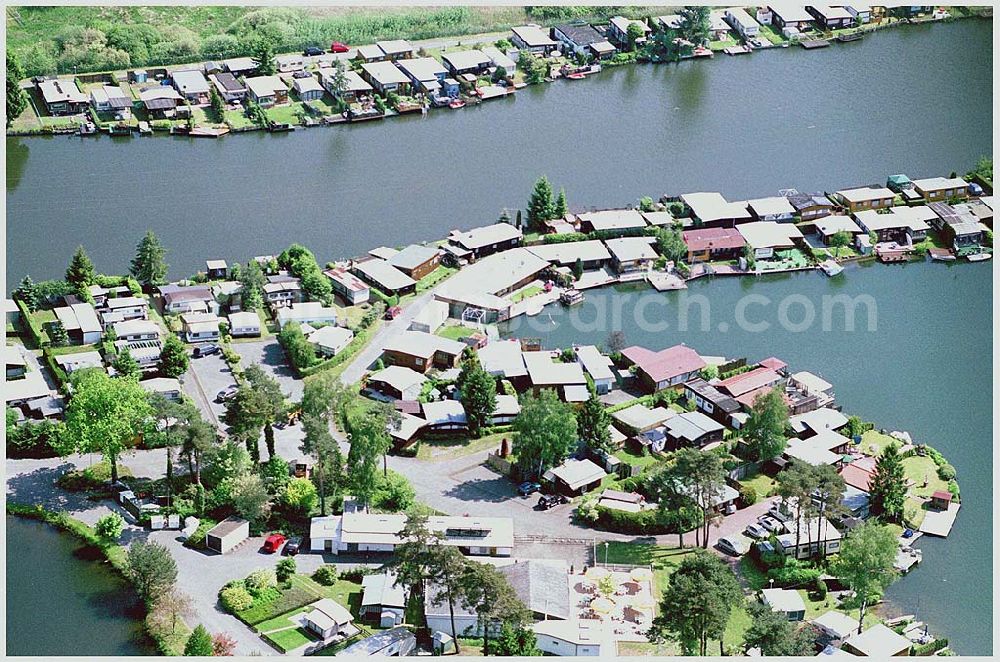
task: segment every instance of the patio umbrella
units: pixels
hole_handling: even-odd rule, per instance
[[[633,580],[640,581],[648,580],[652,578],[652,571],[648,568],[638,567],[640,568],[635,568],[631,571],[630,575]]]
[[[607,613],[614,609],[615,605],[609,598],[600,597],[593,600],[590,604],[591,608],[600,613]]]
[[[597,566],[589,568],[586,572],[586,577],[596,580],[603,578],[609,575],[610,573],[608,569],[603,567]]]

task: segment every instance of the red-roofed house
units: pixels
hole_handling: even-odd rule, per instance
[[[788,365],[787,363],[773,356],[763,360],[758,363],[759,366],[770,369],[780,374],[785,375]]]
[[[746,243],[741,233],[733,228],[713,228],[692,229],[682,232],[682,238],[688,250],[687,262],[690,264],[715,260],[730,260],[739,258]]]
[[[762,388],[770,388],[782,380],[781,375],[769,368],[760,367],[728,378],[714,385],[719,389],[733,397],[739,399],[739,397]]]
[[[864,457],[842,467],[840,473],[846,485],[853,487],[863,492],[870,493],[870,485],[876,462],[875,458],[869,457]]]
[[[707,365],[705,361],[692,349],[683,345],[678,345],[656,352],[637,346],[628,347],[621,353],[628,365],[636,367],[636,376],[645,389],[651,392],[682,384],[698,376],[698,372]]]
[[[735,400],[745,409],[750,410],[758,397],[772,390],[775,386],[762,386],[735,397]],[[786,391],[782,391],[782,399],[789,408],[790,413],[794,411],[794,403]]]

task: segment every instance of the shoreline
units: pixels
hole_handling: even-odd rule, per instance
[[[92,107],[78,115],[55,116],[38,114],[33,94],[28,104],[39,127],[15,127],[16,119],[7,130],[7,137],[30,137],[64,135],[106,135],[119,138],[164,135],[192,138],[221,138],[230,133],[235,134],[262,131],[279,133],[294,130],[386,119],[415,113],[422,114],[434,111],[455,110],[465,106],[474,106],[489,100],[516,96],[516,91],[530,85],[552,83],[567,76],[560,70],[571,66],[568,61],[557,71],[558,63],[551,64],[553,74],[535,83],[519,81],[506,88],[493,84],[503,93],[481,93],[488,88],[473,87],[470,93],[461,93],[462,106],[455,108],[433,106],[421,93],[421,106],[392,108],[390,100],[384,101],[385,111],[377,115],[368,115],[352,120],[347,113],[307,117],[305,111],[296,114],[297,124],[272,118],[267,126],[256,124],[246,117],[246,108],[242,105],[240,113],[245,124],[237,125],[223,117],[223,121],[202,123],[177,120],[137,120],[133,112],[126,126],[110,122],[100,122]],[[952,22],[969,19],[990,19],[977,14],[940,18],[926,16],[915,18],[888,18],[879,23],[868,23],[848,29],[821,31],[804,40],[774,42],[763,36],[758,39],[767,45],[738,52],[751,54],[755,50],[793,47],[824,40],[826,45],[835,44],[849,46],[850,42],[842,44],[835,38],[836,33],[855,31],[868,36],[887,29]],[[628,57],[621,61],[595,61],[597,68],[582,76],[600,73],[603,67],[617,67],[641,64],[678,64],[687,60],[710,59],[724,53],[734,56],[737,52],[719,47],[708,53],[690,54],[667,60],[637,59],[638,50],[617,52]],[[128,79],[126,70],[59,75],[59,80],[75,81],[80,77],[108,76],[114,81]],[[483,37],[495,37],[494,33],[458,36],[460,47],[455,52],[462,50],[461,46],[477,46],[491,42]],[[281,111],[313,102],[295,101],[289,95],[289,103],[273,106],[265,110]],[[183,70],[199,63],[192,63],[162,66],[167,71]],[[196,108],[208,119],[209,103],[189,107]],[[311,62],[307,70],[312,81],[317,69]],[[740,44],[746,41],[737,37],[735,43]],[[140,103],[138,98],[133,98],[133,106]],[[386,100],[387,95],[371,95]],[[52,120],[53,124],[45,125],[44,119]],[[322,99],[330,97],[329,92],[324,92]],[[22,87],[31,80],[22,80]]]

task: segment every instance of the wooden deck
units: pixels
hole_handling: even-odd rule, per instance
[[[947,537],[954,523],[960,508],[960,504],[952,502],[947,511],[929,510],[926,513],[919,529],[922,533],[942,537]]]

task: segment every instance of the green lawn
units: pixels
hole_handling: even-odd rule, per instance
[[[607,562],[631,565],[652,565],[655,579],[655,592],[659,595],[665,589],[668,578],[686,556],[692,553],[692,549],[688,548],[682,549],[664,547],[649,543],[626,542],[610,541],[607,548]],[[598,542],[597,555],[598,564],[605,560],[605,551]]]
[[[438,329],[435,335],[454,340],[461,340],[478,332],[478,330],[468,327],[456,324],[454,325],[449,324]]]
[[[660,462],[659,458],[651,454],[644,455],[636,453],[629,449],[624,448],[615,452],[613,455],[626,464],[643,468],[654,465]]]
[[[914,456],[903,459],[902,464],[905,472],[906,478],[914,483],[909,491],[911,495],[922,498],[928,498],[936,491],[948,491],[948,482],[939,478],[937,474],[937,466],[929,456]]]
[[[739,481],[741,485],[752,487],[757,494],[759,499],[763,499],[769,496],[776,485],[776,479],[763,473],[760,473],[750,478]]]
[[[362,589],[360,584],[340,579],[334,586],[327,587],[317,583],[308,576],[297,574],[291,578],[289,584],[280,588],[280,597],[271,601],[255,604],[248,609],[238,613],[238,617],[249,625],[258,627],[262,624],[278,620],[324,597],[328,597],[349,608],[357,617],[360,605]]]
[[[256,625],[255,628],[258,632],[265,633],[275,630],[286,628],[294,624],[290,619],[291,617],[311,610],[307,605],[300,608],[287,612],[276,617],[262,622]]]
[[[454,459],[489,449],[499,448],[501,441],[504,437],[510,438],[510,433],[498,433],[492,435],[488,435],[478,439],[471,439],[467,437],[456,437],[437,439],[425,439],[420,442],[420,447],[417,453],[417,458],[426,461],[441,461]]]
[[[762,37],[774,44],[779,45],[788,41],[781,33],[766,25],[761,25],[759,32]]]
[[[272,107],[266,109],[266,115],[272,121],[278,123],[285,123],[293,125],[300,125],[300,116],[303,112],[308,113],[300,102],[291,103]]]
[[[862,434],[862,441],[861,448],[864,453],[877,457],[881,455],[884,449],[890,444],[901,445],[900,441],[890,436],[874,430],[870,430]]]
[[[286,653],[290,651],[310,643],[316,640],[301,627],[296,627],[273,632],[263,635],[265,639],[269,640]]]
[[[226,110],[224,113],[224,120],[234,129],[239,129],[253,126],[253,122],[247,117],[244,111],[240,110]]]
[[[423,292],[432,288],[458,271],[458,269],[441,265],[433,271],[422,278],[417,283],[416,292]]]
[[[530,286],[516,293],[510,297],[512,302],[517,303],[523,300],[531,297],[543,292],[543,288],[539,286]]]

